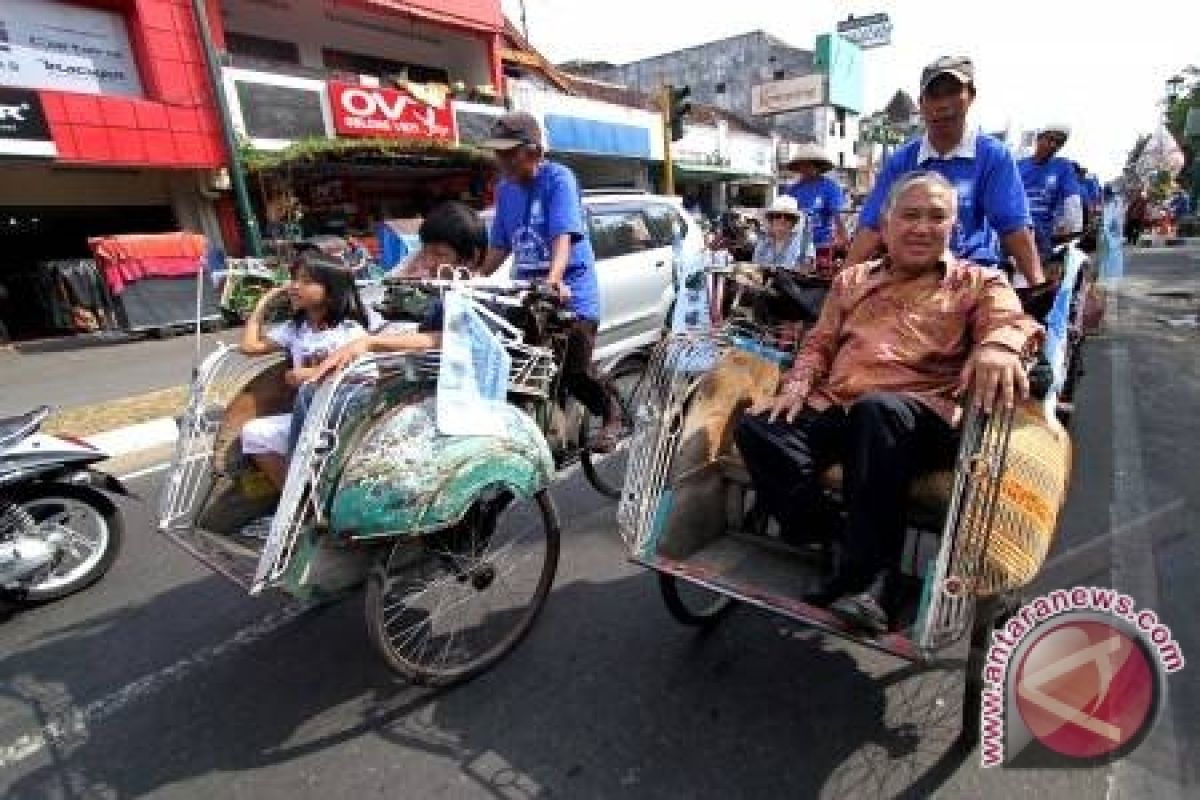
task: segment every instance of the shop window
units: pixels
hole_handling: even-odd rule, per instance
[[[404,80],[416,83],[436,83],[449,84],[449,76],[446,70],[408,63],[374,56],[352,53],[331,49],[323,49],[323,58],[325,66],[330,70],[355,75],[368,75],[377,77],[383,80]]]
[[[298,65],[300,62],[298,45],[296,43],[228,31],[226,35],[226,47],[229,53],[248,66],[256,64],[270,65],[279,64]]]
[[[593,211],[590,215],[591,238],[594,252],[597,259],[610,259],[628,255],[657,247],[646,219],[640,211],[635,209],[612,210],[606,209],[601,211]]]

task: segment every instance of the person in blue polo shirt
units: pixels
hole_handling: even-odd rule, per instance
[[[833,168],[833,162],[820,147],[814,144],[802,144],[784,167],[797,175],[797,181],[789,186],[784,193],[795,199],[799,210],[807,213],[812,233],[812,244],[816,247],[822,247],[845,244],[847,236],[840,214],[847,206],[845,194],[837,182],[825,175]]]
[[[1070,126],[1056,124],[1045,126],[1037,135],[1034,154],[1021,160],[1018,166],[1028,199],[1039,255],[1044,262],[1052,254],[1056,235],[1077,233],[1083,229],[1083,205],[1075,165],[1070,161],[1057,155],[1069,138]]]
[[[605,385],[595,377],[591,365],[601,311],[594,253],[587,233],[580,190],[571,169],[545,159],[541,128],[535,116],[524,112],[512,112],[497,118],[483,147],[495,151],[503,178],[496,191],[496,210],[489,236],[489,246],[481,271],[486,275],[495,272],[512,253],[516,279],[542,281],[555,290],[576,318],[570,331],[562,371],[564,386],[596,417],[605,420],[602,428],[588,446],[594,451],[605,452],[613,450],[622,425],[620,409]]]
[[[966,57],[942,57],[925,68],[921,77],[920,111],[927,130],[925,135],[900,147],[884,165],[861,212],[858,228],[846,262],[849,266],[873,258],[882,244],[880,229],[883,204],[892,184],[903,175],[919,169],[938,171],[958,189],[959,199],[957,223],[950,246],[956,256],[986,265],[999,265],[1007,252],[1016,263],[1017,270],[1032,287],[1045,285],[1045,278],[1030,227],[1031,223],[1026,195],[1014,159],[1001,141],[968,128],[968,111],[976,96],[974,64]]]

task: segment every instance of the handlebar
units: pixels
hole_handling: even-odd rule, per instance
[[[383,280],[385,288],[409,287],[432,294],[441,294],[449,290],[460,290],[481,301],[510,308],[524,308],[551,312],[560,323],[569,323],[576,319],[574,312],[566,309],[558,293],[545,282],[516,279],[490,280],[479,283],[439,278],[390,277]]]

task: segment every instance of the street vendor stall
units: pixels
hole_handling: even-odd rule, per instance
[[[197,234],[179,232],[166,234],[122,235],[92,238],[89,243],[113,301],[120,326],[128,331],[160,334],[172,328],[196,324],[197,320],[214,324],[221,318],[214,292],[204,273],[204,261],[207,245],[205,237]]]

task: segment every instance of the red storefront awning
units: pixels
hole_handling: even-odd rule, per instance
[[[366,9],[390,13],[402,13],[421,20],[481,33],[498,33],[503,30],[504,20],[499,0],[343,0],[348,5],[356,5]]]

